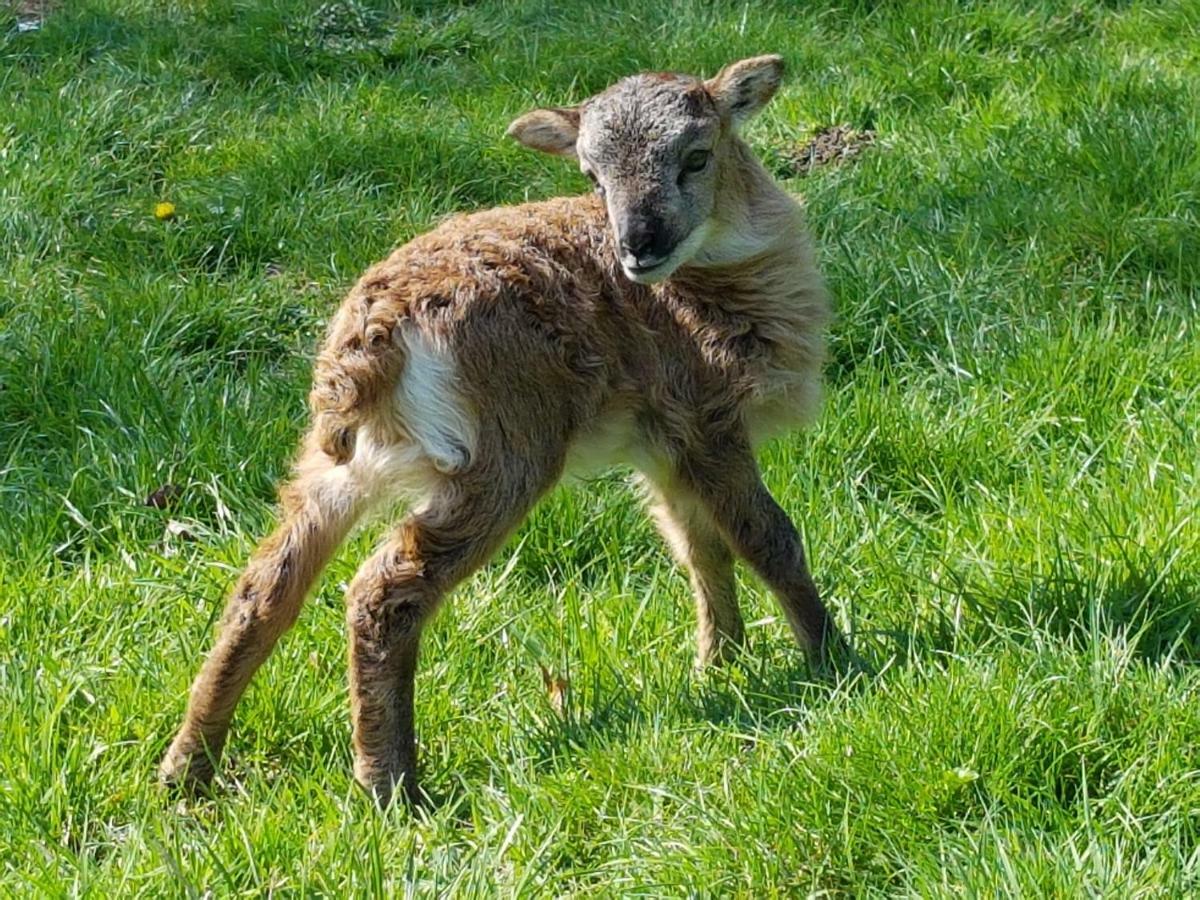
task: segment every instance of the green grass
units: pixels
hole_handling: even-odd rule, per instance
[[[1160,896],[1200,891],[1200,339],[1200,5],[1180,2],[734,3],[369,2],[87,0],[62,4],[37,31],[0,12],[0,850],[0,895],[478,894]],[[154,786],[154,774],[232,578],[272,516],[272,492],[302,427],[309,365],[323,325],[343,291],[367,264],[450,211],[586,189],[573,167],[528,153],[502,137],[507,122],[533,104],[572,102],[638,68],[713,71],[727,60],[773,50],[788,57],[790,80],[749,136],[778,175],[805,197],[839,307],[822,422],[763,450],[766,479],[806,534],[817,579],[880,675],[838,685],[812,679],[762,587],[743,579],[750,652],[727,672],[693,677],[690,597],[618,474],[552,495],[493,564],[459,593],[431,628],[418,685],[419,728],[432,811],[378,815],[351,782],[341,589],[384,526],[355,536],[242,704],[216,800],[179,805]],[[806,135],[833,123],[877,130],[878,140],[855,162],[796,178],[786,161]],[[539,665],[571,681],[561,716],[545,696]],[[164,483],[182,489],[170,510],[142,505]],[[156,201],[176,204],[174,221],[155,220]]]

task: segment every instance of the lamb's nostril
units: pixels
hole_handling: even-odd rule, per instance
[[[627,236],[622,239],[620,244],[622,253],[639,260],[652,255],[656,241],[653,232],[645,232]]]

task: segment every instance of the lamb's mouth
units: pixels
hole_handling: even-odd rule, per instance
[[[667,277],[674,269],[669,257],[648,265],[633,265],[622,262],[622,267],[626,275],[634,282],[646,284],[653,283]]]

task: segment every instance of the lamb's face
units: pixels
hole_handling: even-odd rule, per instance
[[[780,57],[760,57],[731,65],[708,81],[680,74],[643,74],[624,79],[576,108],[537,109],[514,122],[508,132],[527,145],[547,152],[576,156],[581,168],[604,198],[619,263],[627,277],[638,283],[660,282],[694,257],[706,243],[720,182],[720,163],[735,127],[764,105],[777,88],[783,71]]]
[[[630,279],[644,284],[664,279],[690,259],[704,242],[717,184],[715,159],[724,130],[714,102],[699,80],[682,76],[640,75],[622,81],[583,105],[576,151],[582,171],[591,178],[605,201],[620,266]]]

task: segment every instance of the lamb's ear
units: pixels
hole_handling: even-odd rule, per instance
[[[783,58],[777,55],[765,55],[739,61],[726,66],[715,76],[705,82],[705,87],[723,116],[727,116],[735,125],[739,125],[754,116],[770,100],[780,85],[784,70]]]
[[[528,112],[511,123],[507,130],[507,134],[526,146],[544,152],[559,155],[574,156],[580,121],[580,111],[578,107],[564,108],[542,108]]]

